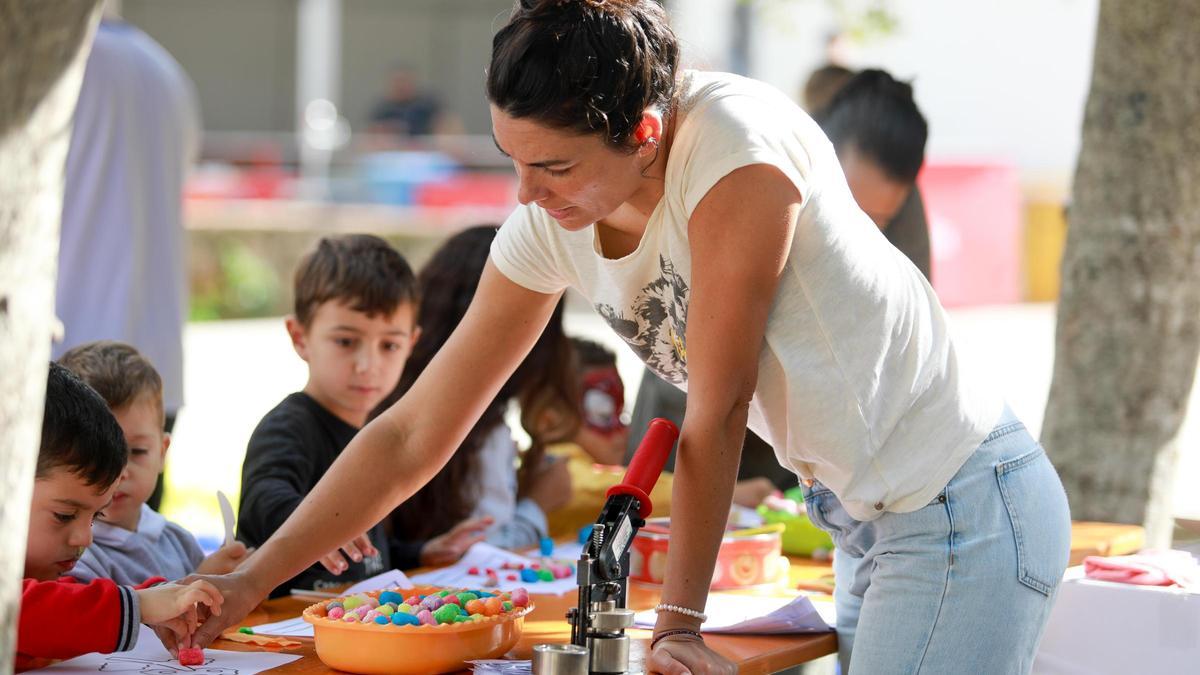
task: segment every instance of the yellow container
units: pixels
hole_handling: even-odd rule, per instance
[[[303,619],[314,626],[315,649],[322,662],[334,669],[366,675],[416,675],[452,672],[464,669],[468,660],[500,658],[517,644],[522,634],[524,617],[534,608],[533,604],[507,614],[470,622],[436,625],[402,626],[353,623],[327,619],[322,615],[327,601],[309,606],[303,613]],[[444,589],[424,586],[398,591],[405,595],[412,593],[430,594]],[[365,594],[378,598],[378,591]]]
[[[1034,302],[1055,302],[1059,297],[1061,260],[1065,244],[1067,226],[1064,206],[1059,202],[1037,201],[1026,205],[1025,256],[1025,278],[1026,300]]]

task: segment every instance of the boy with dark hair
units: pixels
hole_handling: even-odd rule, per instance
[[[418,297],[415,276],[405,259],[382,239],[368,234],[323,238],[315,249],[301,261],[294,279],[294,314],[286,319],[286,327],[296,353],[308,364],[309,378],[303,390],[288,396],[262,419],[249,441],[243,469],[237,537],[250,546],[262,545],[300,504],[367,420],[368,415],[395,387],[419,333],[416,321]],[[318,589],[360,580],[394,567],[411,568],[432,557],[457,559],[472,544],[482,538],[482,524],[468,523],[430,541],[402,541],[390,539],[383,523],[341,548],[350,563],[337,550],[275,590],[275,596],[286,594],[291,588]]]
[[[228,545],[206,558],[192,534],[150,508],[147,503],[162,472],[170,437],[165,431],[162,380],[153,365],[131,345],[113,341],[96,341],[68,350],[58,362],[81,378],[104,398],[120,426],[129,450],[129,460],[110,505],[93,526],[94,540],[70,575],[84,582],[97,578],[109,578],[121,584],[132,584],[151,576],[180,579],[194,572],[205,574],[223,574],[234,570],[247,554],[246,546],[239,542]]]
[[[893,245],[907,256],[926,277],[930,278],[930,250],[929,233],[923,203],[914,183],[923,164],[928,131],[927,122],[915,103],[911,85],[896,80],[883,70],[864,70],[853,76],[837,92],[827,106],[814,116],[834,145],[851,191],[862,210],[873,219]]]
[[[36,468],[25,559],[23,589],[17,636],[16,669],[23,670],[44,665],[50,660],[69,658],[91,652],[127,651],[136,645],[140,623],[168,627],[181,637],[189,633],[188,616],[194,617],[195,604],[203,603],[218,615],[223,598],[213,585],[201,580],[187,585],[161,584],[163,578],[150,578],[137,587],[123,586],[104,578],[85,585],[63,575],[69,573],[92,540],[92,519],[112,504],[112,497],[125,470],[127,451],[120,428],[100,396],[66,369],[50,363],[41,440]]]

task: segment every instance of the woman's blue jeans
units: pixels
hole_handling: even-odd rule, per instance
[[[849,517],[834,493],[817,482],[804,490],[810,519],[834,538],[839,658],[843,675],[869,675],[918,673],[984,675],[1028,673],[1069,556],[1071,529],[1067,500],[1058,476],[1041,447],[1008,409],[999,423],[932,503],[911,513],[887,513],[868,523]]]

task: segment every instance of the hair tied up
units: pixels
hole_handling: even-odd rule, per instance
[[[559,7],[571,5],[583,5],[598,8],[610,4],[610,0],[519,0],[519,4],[522,9],[529,11]]]

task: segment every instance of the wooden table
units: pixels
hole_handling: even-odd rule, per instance
[[[1144,527],[1134,525],[1098,522],[1076,521],[1072,523],[1072,535],[1070,559],[1070,566],[1081,564],[1084,558],[1090,555],[1113,556],[1130,554],[1138,551],[1144,546],[1145,538]]]
[[[705,640],[711,648],[738,664],[739,673],[755,675],[777,672],[837,652],[837,641],[834,633],[816,635],[773,636],[727,635],[706,635]],[[521,641],[508,655],[514,659],[530,659],[535,644],[569,642],[569,627],[563,616],[576,598],[573,593],[562,596],[533,595],[535,610],[526,617]],[[289,597],[266,601],[241,623],[250,626],[295,617],[316,599]],[[284,650],[280,653],[301,655],[302,659],[270,671],[274,673],[291,673],[311,675],[340,672],[328,668],[316,656],[312,639],[293,638],[303,643],[299,649]],[[636,629],[627,632],[631,639],[631,665],[640,668],[649,646],[651,631]],[[638,609],[652,607],[657,601],[652,594],[631,594],[631,608]],[[222,640],[213,643],[212,648],[254,652],[258,647]]]
[[[723,635],[706,635],[706,641],[711,647],[737,664],[741,673],[753,675],[771,673],[793,667],[835,652],[837,648],[836,636],[831,633],[819,635],[775,636]],[[1144,533],[1141,527],[1106,523],[1074,522],[1072,529],[1071,564],[1077,564],[1086,555],[1118,555],[1135,552],[1143,545]],[[562,596],[533,595],[536,608],[526,619],[522,639],[509,655],[513,658],[529,659],[534,645],[549,642],[565,643],[569,641],[569,627],[563,616],[576,598],[573,593]],[[790,562],[788,587],[820,588],[829,585],[832,574],[830,563],[794,557]],[[255,625],[294,617],[317,599],[282,598],[266,602],[247,617],[242,625]],[[327,667],[316,657],[312,639],[298,638],[303,644],[301,648],[282,652],[303,656],[300,660],[274,670],[279,673],[325,674],[337,672]],[[631,665],[642,663],[649,645],[650,631],[628,630],[631,640]],[[631,587],[630,606],[634,609],[646,609],[658,603],[655,592],[634,583]],[[213,648],[253,652],[257,647],[221,640],[213,644]]]

